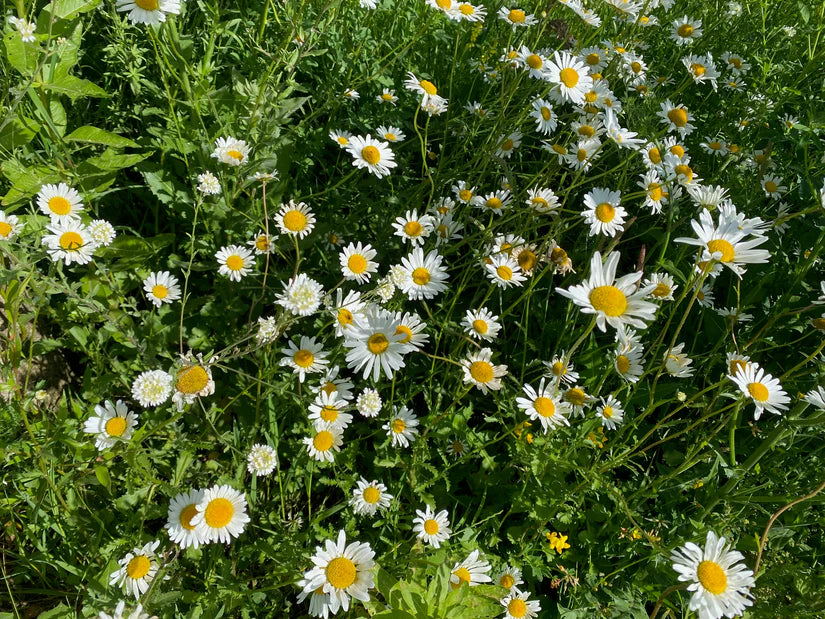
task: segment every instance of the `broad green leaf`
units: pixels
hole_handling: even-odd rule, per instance
[[[4,44],[6,51],[6,55],[11,65],[24,76],[29,77],[33,75],[38,63],[40,52],[39,46],[35,43],[24,43],[17,31],[7,33],[4,37]]]
[[[39,191],[42,184],[58,182],[62,178],[48,167],[38,165],[26,167],[16,160],[12,159],[0,163],[0,170],[12,185],[12,189],[3,197],[2,205],[9,205],[30,197]]]
[[[108,468],[104,465],[96,465],[94,471],[95,469],[95,475],[99,483],[104,487],[111,493],[111,477]]]
[[[18,147],[22,146],[29,143],[40,129],[40,124],[34,120],[23,116],[12,118],[0,131],[0,148],[7,151],[11,151]]]
[[[100,4],[102,0],[54,0],[55,12],[55,16],[60,19],[70,19],[82,13],[85,13],[94,9]]]
[[[73,100],[82,97],[98,97],[100,98],[109,96],[103,89],[87,80],[72,76],[66,75],[57,79],[51,83],[39,83],[46,90],[68,96]]]
[[[133,166],[142,161],[151,155],[151,153],[146,153],[124,154],[114,151],[110,148],[105,151],[102,155],[89,158],[83,163],[97,169],[106,171],[117,170]]]
[[[65,134],[67,123],[67,118],[64,106],[56,99],[49,100],[49,109],[54,128],[61,138]]]
[[[108,131],[92,126],[82,126],[72,132],[63,139],[68,142],[79,142],[100,144],[118,148],[123,147],[138,147],[138,144],[129,139]]]

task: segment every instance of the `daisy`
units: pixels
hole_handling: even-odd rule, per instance
[[[191,522],[195,529],[205,542],[215,542],[230,543],[233,538],[237,538],[243,531],[250,519],[246,512],[247,504],[244,493],[237,491],[228,485],[216,486],[204,491],[203,496],[196,507],[196,514],[192,517]]]
[[[444,453],[449,457],[460,458],[468,452],[469,446],[464,440],[455,437],[450,440],[449,444]]]
[[[304,438],[302,442],[306,445],[308,453],[311,457],[320,462],[334,462],[334,452],[339,452],[343,442],[343,430],[340,426],[324,422],[317,422],[314,426],[314,432],[313,436]]]
[[[678,581],[690,583],[687,590],[693,593],[689,605],[690,610],[697,611],[700,619],[717,619],[742,615],[752,603],[749,589],[755,585],[752,571],[745,568],[743,554],[731,550],[724,537],[717,537],[714,532],[708,531],[704,549],[690,542],[672,552],[673,569],[679,573]]]
[[[475,197],[473,202],[476,207],[488,210],[496,214],[501,214],[503,210],[510,206],[511,198],[511,193],[507,190],[498,190],[483,196],[479,196]]]
[[[605,120],[604,125],[607,136],[611,139],[618,145],[620,149],[637,149],[645,142],[641,138],[637,138],[638,133],[629,130],[620,126],[618,119],[613,109],[607,109],[605,113]]]
[[[299,382],[304,383],[307,374],[323,372],[328,362],[327,355],[323,350],[323,345],[316,342],[314,337],[301,336],[299,348],[293,341],[289,341],[289,347],[281,349],[281,353],[285,356],[278,362],[281,367],[287,366],[293,368],[293,373],[298,374]]]
[[[321,617],[324,619],[328,619],[330,615],[330,596],[323,592],[323,586],[313,590],[306,590],[309,581],[303,578],[296,583],[302,590],[298,596],[298,603],[302,603],[308,596],[310,600],[309,605],[309,615],[313,617]]]
[[[387,143],[375,140],[368,133],[365,137],[353,136],[345,148],[353,158],[353,165],[358,168],[365,168],[379,178],[390,175],[390,169],[397,166],[394,156]]]
[[[398,100],[398,98],[393,90],[387,88],[383,88],[382,94],[376,96],[376,100],[380,103],[395,106]]]
[[[452,190],[458,200],[465,204],[470,204],[476,196],[475,192],[477,187],[470,187],[465,181],[461,180],[452,186]]]
[[[427,505],[425,511],[416,510],[417,517],[413,519],[413,530],[424,543],[432,546],[436,549],[439,549],[441,544],[448,540],[451,534],[451,530],[449,524],[448,511],[442,510],[436,514],[435,509]]]
[[[379,393],[374,389],[368,387],[361,392],[357,398],[355,404],[356,408],[361,415],[368,418],[374,418],[380,413],[383,403]]]
[[[344,278],[348,280],[355,280],[362,284],[367,283],[378,268],[378,263],[371,260],[378,254],[369,244],[363,246],[360,241],[356,244],[350,243],[339,255],[339,260]]]
[[[528,384],[523,385],[523,390],[527,397],[525,398],[520,397],[515,400],[518,405],[532,420],[539,420],[545,434],[551,430],[561,426],[570,426],[567,417],[570,413],[570,406],[560,398],[555,384],[545,385],[545,378],[542,378],[537,390]]]
[[[220,182],[217,177],[209,171],[207,171],[197,176],[198,185],[197,186],[197,190],[205,195],[218,195],[221,191],[221,187]]]
[[[343,94],[343,98],[351,100],[356,100],[360,99],[360,95],[355,89],[346,88]],[[373,5],[368,8],[375,8],[376,5],[368,0],[366,1]],[[363,3],[362,6],[363,9]]]
[[[353,495],[350,500],[350,503],[353,507],[356,515],[366,515],[372,517],[378,512],[383,512],[388,508],[394,495],[389,494],[385,485],[375,480],[368,482],[363,477],[357,482],[357,486],[353,491]]]
[[[494,580],[498,585],[507,589],[511,589],[515,586],[523,584],[522,573],[520,569],[515,567],[506,566],[495,576]]]
[[[143,286],[148,300],[152,302],[156,307],[160,307],[165,303],[170,304],[181,298],[181,292],[178,279],[168,271],[152,272],[147,278],[143,280]]]
[[[395,230],[394,235],[400,237],[409,242],[415,247],[423,244],[427,238],[434,231],[434,220],[432,216],[423,214],[419,217],[416,208],[411,211],[406,211],[405,217],[397,217],[392,225]]]
[[[384,429],[391,438],[391,445],[394,447],[409,447],[410,443],[415,441],[419,433],[418,427],[419,421],[413,412],[409,410],[405,405],[396,410],[388,422],[381,427]]]
[[[461,2],[457,4],[457,15],[460,20],[471,22],[482,22],[486,16],[486,8],[482,5],[474,5],[468,2]]]
[[[545,78],[544,66],[547,60],[539,53],[532,52],[527,46],[522,45],[516,54],[516,58],[520,67],[526,69],[530,77],[541,80]]]
[[[645,321],[653,320],[657,306],[643,299],[651,292],[651,287],[635,288],[642,276],[642,272],[631,273],[616,280],[615,273],[620,257],[619,252],[610,252],[603,266],[600,252],[596,251],[591,260],[591,271],[589,279],[582,284],[566,289],[557,289],[558,293],[568,298],[581,307],[583,313],[595,314],[598,328],[604,332],[608,323],[617,329],[623,326],[633,326],[642,329],[646,327]]]
[[[678,378],[684,378],[692,376],[694,372],[694,368],[688,367],[692,364],[693,360],[683,353],[684,343],[680,343],[664,353],[664,362],[665,368],[669,375]]]
[[[500,253],[489,257],[490,263],[484,265],[488,278],[500,288],[506,289],[512,286],[520,287],[527,278],[524,275],[521,267],[517,261],[509,255]]]
[[[478,310],[467,310],[464,318],[461,324],[467,334],[472,338],[487,341],[491,341],[495,340],[501,328],[498,317],[491,312],[486,308],[482,308]]]
[[[372,572],[375,565],[373,551],[368,543],[353,542],[347,545],[345,532],[341,529],[336,542],[326,540],[324,548],[318,546],[312,559],[314,566],[304,574],[304,593],[308,594],[320,590],[329,596],[329,609],[333,615],[340,609],[345,612],[349,610],[351,597],[366,603],[370,599],[368,590],[374,588],[374,578]]]
[[[402,130],[400,128],[392,126],[386,126],[382,125],[376,129],[376,133],[388,142],[393,143],[402,142],[406,137]]]
[[[275,216],[275,222],[283,235],[285,234],[302,239],[312,232],[314,228],[316,219],[312,211],[305,203],[301,202],[297,204],[292,200],[287,204],[282,204],[280,209]]]
[[[335,392],[329,393],[322,391],[317,395],[315,400],[309,407],[309,418],[317,427],[329,425],[333,425],[339,427],[342,431],[346,429],[352,421],[352,414],[341,412],[349,404],[346,400],[342,398]]]
[[[422,320],[419,315],[413,312],[395,312],[395,318],[401,322],[395,332],[405,335],[400,343],[409,345],[413,351],[420,351],[429,339],[429,335],[424,331],[428,325]]]
[[[585,195],[584,199],[585,209],[581,213],[586,223],[590,225],[589,235],[604,234],[611,237],[615,237],[617,233],[621,231],[627,211],[619,205],[621,200],[621,192],[602,188],[595,188]]]
[[[528,198],[526,202],[535,212],[540,214],[555,213],[559,207],[559,199],[550,188],[536,188],[528,190]]]
[[[507,159],[511,157],[514,151],[521,143],[522,134],[515,130],[514,132],[500,140],[495,152],[495,156]]]
[[[565,363],[565,353],[564,351],[559,355],[554,355],[550,362],[541,362],[546,366],[549,371],[548,376],[552,376],[557,383],[561,382],[571,385],[576,384],[579,378],[579,373],[574,368],[568,359]]]
[[[507,365],[495,365],[491,363],[492,350],[488,348],[483,348],[479,351],[474,353],[469,353],[467,357],[461,361],[464,372],[463,383],[470,383],[474,385],[486,395],[488,389],[497,391],[501,389],[501,378],[507,375]]]
[[[391,313],[376,306],[370,306],[361,314],[355,316],[354,321],[345,334],[344,346],[349,349],[346,358],[349,368],[357,372],[364,368],[363,376],[365,380],[371,373],[373,381],[378,381],[382,368],[388,380],[393,377],[394,372],[405,365],[403,358],[411,349],[409,345],[400,342],[406,336],[398,331],[401,322]]]
[[[303,273],[300,273],[286,282],[282,282],[283,292],[276,296],[276,303],[282,306],[295,315],[308,316],[315,312],[320,306],[323,296],[323,286]]]
[[[706,137],[704,142],[700,143],[700,145],[707,154],[720,157],[728,154],[728,150],[724,142],[717,138]]]
[[[584,416],[584,406],[591,404],[595,401],[595,398],[587,394],[581,387],[573,386],[565,391],[562,396],[562,399],[571,406],[571,412],[576,416]]]
[[[488,574],[491,569],[490,563],[479,558],[479,550],[475,549],[464,561],[455,564],[454,568],[451,570],[450,583],[452,588],[458,588],[461,584],[466,583],[470,586],[476,586],[482,583],[491,582],[492,580]]]
[[[762,187],[765,192],[766,196],[773,198],[779,198],[787,190],[786,186],[782,184],[781,178],[772,174],[766,174],[761,183]]]
[[[566,163],[572,170],[588,171],[598,157],[598,153],[603,143],[597,137],[582,140],[577,143],[576,148],[568,152],[562,157],[560,157],[560,163]]]
[[[98,246],[103,246],[108,247],[114,240],[116,236],[116,233],[112,225],[108,221],[100,219],[92,221],[88,227],[88,231],[94,243]]]
[[[585,102],[584,95],[593,87],[593,80],[589,73],[587,66],[574,56],[565,52],[555,52],[553,60],[547,63],[547,80],[551,83],[556,85],[562,101],[568,101],[580,105]]]
[[[527,27],[538,23],[534,15],[530,14],[526,14],[522,9],[509,9],[506,7],[501,7],[498,12],[499,19],[503,20],[511,26],[514,32],[518,27]]]
[[[259,476],[266,476],[272,473],[277,466],[278,463],[276,450],[270,446],[265,444],[255,443],[247,454],[247,469],[249,473]]]
[[[127,18],[133,24],[140,24],[155,25],[166,21],[167,14],[179,15],[181,4],[180,0],[117,0],[115,9],[119,12],[128,12]]]
[[[720,76],[713,60],[712,55],[708,53],[704,55],[695,55],[691,54],[682,58],[682,63],[695,83],[709,82],[716,91],[717,87],[717,80]]]
[[[808,392],[804,395],[803,400],[808,403],[821,410],[825,410],[825,390],[822,386]]]
[[[619,401],[611,395],[606,398],[601,398],[602,405],[597,408],[597,414],[601,421],[602,426],[610,430],[616,429],[623,421],[624,412]]]
[[[166,402],[172,392],[173,376],[162,370],[152,370],[141,373],[133,382],[131,390],[133,398],[136,400],[145,408],[152,406],[158,406]]]
[[[98,616],[98,619],[157,619],[156,615],[149,617],[148,613],[144,612],[142,604],[138,603],[133,611],[126,615],[125,605],[125,601],[120,601],[116,606],[112,616],[106,613],[101,611]]]
[[[641,284],[645,288],[653,286],[653,290],[649,294],[649,298],[657,300],[673,300],[673,293],[678,287],[674,282],[673,277],[665,273],[654,273]]]
[[[643,373],[644,369],[641,362],[643,350],[641,346],[637,346],[624,342],[620,341],[615,352],[614,367],[619,375],[624,379],[631,383],[636,383]]]
[[[53,262],[63,261],[68,266],[73,263],[86,264],[90,262],[97,247],[90,234],[87,227],[77,220],[67,219],[63,222],[57,221],[47,226],[47,230],[52,234],[42,236],[42,244],[47,246],[47,250]]]
[[[531,619],[538,616],[541,609],[539,601],[535,600],[529,600],[530,593],[520,591],[517,587],[513,587],[508,595],[501,599],[500,602],[505,609],[504,619]]]
[[[113,446],[119,441],[128,441],[131,437],[138,420],[138,416],[129,410],[122,400],[118,400],[114,404],[107,399],[102,406],[97,404],[94,408],[95,415],[86,420],[83,432],[96,435],[95,444],[99,451]]]
[[[239,245],[229,245],[222,248],[214,255],[219,265],[219,274],[228,276],[231,281],[238,282],[250,272],[255,263],[255,259],[251,251]]]
[[[18,217],[14,215],[6,215],[4,211],[0,210],[0,240],[10,240],[19,234],[23,227],[23,223],[18,223]]]
[[[361,300],[361,294],[357,291],[348,291],[345,298],[342,288],[336,289],[336,298],[335,302],[330,304],[328,300],[326,306],[330,314],[334,317],[335,334],[340,337],[344,335],[348,327],[353,324],[355,315],[363,310],[364,304]]]
[[[669,37],[679,45],[691,44],[696,39],[702,35],[702,20],[694,20],[685,15],[683,18],[675,20],[672,25],[673,29]]]
[[[661,110],[656,114],[660,117],[660,122],[666,125],[668,131],[677,133],[683,138],[693,132],[696,127],[690,123],[694,118],[683,104],[675,105],[668,99],[660,104]]]
[[[213,356],[207,364],[203,362],[202,353],[195,356],[191,352],[181,356],[181,366],[176,373],[174,386],[175,392],[172,397],[172,401],[177,405],[179,411],[183,410],[183,405],[192,403],[199,397],[204,397],[214,394],[215,386],[210,366],[217,358]]]
[[[399,288],[407,295],[410,300],[431,299],[448,288],[446,283],[448,276],[446,269],[442,264],[443,258],[435,250],[428,252],[425,256],[422,248],[416,247],[412,252],[402,259],[401,264],[404,275],[403,279],[399,284]]]
[[[165,528],[172,542],[183,548],[192,547],[196,548],[208,542],[201,537],[192,521],[193,517],[197,514],[197,505],[203,500],[204,490],[194,489],[177,495],[170,501]]]
[[[133,595],[137,600],[148,590],[159,568],[155,552],[161,542],[157,540],[146,544],[141,548],[135,548],[118,562],[121,567],[110,575],[110,585],[121,586],[127,595]]]
[[[721,58],[727,68],[736,75],[740,75],[748,72],[751,67],[751,65],[739,56],[730,52],[726,52],[721,55]]]
[[[247,242],[247,244],[253,251],[257,255],[271,254],[274,250],[273,237],[261,230],[257,234],[254,238]]]
[[[236,139],[232,137],[225,138],[221,137],[216,140],[215,145],[215,149],[210,156],[229,166],[236,167],[240,166],[247,162],[250,150],[250,148],[245,141]]]
[[[404,83],[406,89],[423,95],[422,104],[423,105],[431,99],[429,98],[437,97],[437,87],[430,81],[425,79],[419,80],[412,72],[408,72],[408,78]]]
[[[651,209],[651,214],[658,214],[662,212],[662,207],[670,201],[671,195],[656,170],[650,169],[642,176],[637,184],[645,193],[645,200],[644,205]]]
[[[353,136],[350,132],[334,130],[329,133],[329,137],[338,144],[340,148],[344,149],[348,145],[350,140]]]
[[[742,392],[752,400],[755,405],[754,419],[758,421],[764,410],[781,416],[783,410],[787,410],[790,399],[780,385],[779,380],[767,373],[755,362],[736,367],[736,372],[728,377],[735,382]]]

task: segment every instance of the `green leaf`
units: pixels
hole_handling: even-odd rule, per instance
[[[59,604],[59,605],[52,609],[39,614],[37,619],[69,619],[75,616],[74,611],[68,606],[62,603]]]
[[[405,611],[401,610],[388,610],[372,615],[373,619],[415,619],[415,616]]]
[[[99,483],[104,487],[111,493],[111,477],[107,467],[104,465],[96,465],[94,471],[95,469],[95,475]]]
[[[146,153],[124,154],[114,151],[110,148],[105,151],[102,155],[89,158],[79,167],[78,171],[82,172],[84,166],[92,166],[97,169],[106,171],[115,170],[131,167],[142,161],[151,155],[151,153]]]
[[[54,129],[55,129],[58,135],[62,137],[65,133],[67,125],[67,118],[65,109],[58,99],[51,99],[49,102],[49,109]]]
[[[54,0],[55,16],[60,19],[70,19],[80,14],[85,13],[94,9],[100,4],[102,0]]]
[[[9,151],[29,143],[40,129],[40,125],[35,120],[22,116],[12,118],[0,131],[0,148]]]
[[[37,166],[26,167],[16,160],[10,159],[0,164],[0,170],[12,185],[12,189],[4,197],[1,204],[7,206],[31,197],[38,192],[42,184],[56,182],[62,179],[52,170],[44,166]]]
[[[109,96],[103,89],[87,80],[68,75],[60,77],[51,83],[40,83],[43,89],[47,90],[68,96],[72,100],[83,97],[96,97],[101,98]]]
[[[72,132],[64,138],[67,141],[100,144],[117,148],[124,147],[138,147],[138,144],[129,139],[108,131],[92,126],[82,126]]]
[[[27,77],[33,75],[38,63],[40,53],[40,49],[38,45],[34,43],[24,43],[16,30],[6,34],[4,37],[4,45],[9,63],[23,75]]]

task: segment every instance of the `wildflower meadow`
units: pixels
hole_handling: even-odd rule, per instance
[[[825,617],[825,3],[800,0],[555,0],[517,4],[452,0],[18,0],[4,1],[0,109],[0,619],[111,619],[341,617],[387,619]]]

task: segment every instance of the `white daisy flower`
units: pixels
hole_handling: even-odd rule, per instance
[[[324,393],[337,395],[339,399],[343,400],[348,403],[352,398],[352,393],[353,383],[348,379],[344,377],[338,377],[340,370],[339,366],[332,366],[327,369],[319,384],[311,389],[317,394],[322,392]]]
[[[514,586],[508,595],[501,599],[500,602],[505,609],[504,619],[534,619],[542,609],[538,600],[529,600],[530,592],[523,591]]]
[[[409,410],[405,405],[396,410],[388,422],[381,427],[385,430],[390,438],[392,447],[409,447],[410,443],[414,442],[419,433],[417,427],[419,423],[417,418],[413,412]]]
[[[166,21],[167,14],[171,14],[176,15],[180,13],[181,5],[180,0],[117,0],[116,5],[116,10],[120,12],[128,12],[127,18],[133,24],[140,24],[155,25]]]
[[[406,212],[404,217],[397,217],[392,225],[395,230],[394,236],[398,236],[411,243],[414,247],[423,245],[425,241],[434,230],[434,218],[429,215],[423,214],[419,216],[416,209]]]
[[[143,280],[143,288],[146,293],[147,299],[159,308],[165,303],[170,304],[181,298],[181,292],[178,279],[168,271],[152,272],[147,278]]]
[[[653,273],[650,277],[643,281],[642,286],[647,288],[648,287],[654,286],[653,290],[649,293],[649,298],[657,300],[673,300],[673,292],[679,288],[675,285],[673,277],[666,273]]]
[[[547,80],[551,83],[556,85],[561,101],[569,101],[575,104],[580,105],[585,103],[585,94],[593,87],[593,80],[586,65],[576,57],[566,52],[556,51],[552,61],[548,62],[547,69]]]
[[[803,400],[808,403],[821,410],[825,410],[825,388],[820,386],[815,389],[808,392],[804,395]]]
[[[471,338],[487,341],[493,341],[497,336],[501,328],[498,317],[491,312],[486,308],[482,308],[478,310],[467,310],[464,318],[461,323],[465,331]]]
[[[350,132],[334,130],[329,133],[329,137],[338,144],[340,148],[344,149],[348,145],[350,140],[353,136]]]
[[[676,132],[683,138],[691,133],[696,128],[691,123],[693,117],[684,105],[674,105],[669,99],[661,103],[661,111],[657,114],[660,118],[660,122],[666,125],[669,132]]]
[[[230,543],[232,538],[236,538],[244,531],[246,524],[250,522],[250,517],[246,514],[247,504],[244,493],[238,491],[227,485],[215,486],[204,491],[203,497],[196,507],[197,512],[192,518],[191,523],[205,542],[215,542]]]
[[[491,363],[492,350],[488,348],[483,348],[479,351],[469,353],[467,357],[461,361],[464,373],[463,383],[470,383],[474,385],[486,395],[488,389],[496,391],[501,389],[501,378],[507,375],[507,365],[495,365]]]
[[[494,580],[498,585],[507,589],[511,589],[515,586],[523,584],[522,573],[520,569],[516,567],[506,566],[494,577]]]
[[[355,514],[373,517],[376,513],[385,511],[389,506],[393,496],[387,492],[386,486],[376,480],[369,482],[362,477],[353,491],[353,495],[350,500],[350,504],[353,506]]]
[[[448,512],[444,509],[437,513],[433,508],[427,505],[425,511],[416,510],[417,517],[413,519],[413,530],[424,543],[431,545],[434,549],[439,549],[441,544],[448,540],[451,534],[451,530],[449,524]]]
[[[380,413],[383,403],[379,393],[375,389],[369,388],[365,388],[358,396],[355,404],[356,408],[361,415],[368,418],[374,418]]]
[[[345,148],[353,158],[353,165],[358,168],[365,168],[380,179],[389,175],[391,169],[396,167],[395,156],[389,147],[388,143],[373,139],[368,133],[365,137],[353,136]]]
[[[546,375],[552,376],[557,383],[565,383],[571,385],[577,384],[579,378],[579,374],[574,368],[570,360],[565,361],[565,350],[560,353],[562,354],[554,355],[550,362],[541,362],[549,371]]]
[[[288,204],[282,204],[274,219],[282,234],[285,234],[302,239],[312,232],[314,228],[316,220],[312,210],[303,202],[296,203],[291,199]]]
[[[380,103],[395,106],[398,100],[398,98],[393,90],[387,88],[383,88],[382,94],[376,96],[376,100]]]
[[[620,340],[615,351],[614,367],[619,375],[624,379],[631,383],[637,383],[644,371],[642,360],[642,356],[643,350],[641,346],[629,344]]]
[[[342,337],[349,326],[353,324],[355,315],[362,312],[364,304],[361,300],[361,293],[357,291],[348,291],[344,297],[344,292],[340,287],[336,291],[335,301],[331,303],[329,299],[326,302],[326,309],[333,316],[336,336]]]
[[[197,190],[205,195],[218,195],[221,191],[221,187],[220,182],[214,174],[207,170],[197,176],[198,185],[197,186]]]
[[[341,411],[348,406],[348,402],[340,397],[336,392],[330,393],[322,391],[317,395],[315,400],[309,407],[309,419],[318,427],[329,425],[333,425],[339,427],[342,431],[346,429],[352,421],[353,415]]]
[[[526,278],[521,267],[517,261],[509,255],[502,253],[489,256],[489,262],[484,265],[488,278],[500,288],[506,289],[512,286],[518,287],[522,286]]]
[[[195,489],[177,495],[170,501],[165,528],[172,542],[183,548],[192,547],[196,548],[208,542],[201,537],[192,521],[197,512],[197,505],[202,501],[204,494],[203,490]]]
[[[503,211],[509,207],[511,200],[511,193],[507,190],[498,190],[483,196],[477,196],[472,200],[475,207],[500,215]]]
[[[516,148],[520,147],[522,135],[519,131],[515,131],[507,136],[501,138],[493,155],[506,159],[509,159],[512,155]]]
[[[219,274],[227,276],[232,281],[238,282],[250,272],[255,263],[255,258],[251,251],[240,245],[231,245],[222,247],[214,254],[219,266]]]
[[[232,137],[221,138],[216,139],[215,145],[215,149],[210,156],[229,166],[236,167],[240,166],[247,162],[250,150],[250,148],[245,141],[236,139]]]
[[[276,296],[276,303],[295,315],[306,316],[313,314],[320,306],[323,296],[323,286],[303,273],[300,273],[286,282],[282,282],[283,291]]]
[[[4,211],[0,210],[0,240],[9,241],[19,234],[23,227],[23,223],[19,223],[18,217],[10,214],[8,216]]]
[[[400,343],[409,345],[413,351],[420,351],[429,340],[429,336],[425,331],[427,324],[421,320],[420,316],[413,312],[395,312],[395,318],[400,321],[397,332],[405,335]]]
[[[102,406],[97,404],[94,408],[95,414],[84,422],[84,433],[96,434],[95,445],[99,451],[113,446],[119,441],[129,441],[138,421],[138,416],[133,412],[129,411],[126,405],[121,399],[114,404],[107,399]]]
[[[334,452],[339,452],[343,442],[343,429],[339,426],[324,422],[314,424],[314,434],[310,437],[305,437],[303,441],[310,456],[320,462],[334,462]]]
[[[159,406],[167,401],[172,393],[173,389],[173,376],[162,370],[152,370],[142,372],[133,382],[131,390],[133,398],[139,402],[145,408]]]
[[[425,257],[423,249],[416,247],[412,252],[402,259],[401,264],[404,270],[404,277],[399,286],[402,292],[406,294],[410,300],[431,299],[448,288],[446,283],[448,276],[446,269],[442,264],[443,258],[435,250],[428,252]]]
[[[602,426],[610,430],[614,430],[622,423],[624,415],[624,411],[621,407],[621,402],[611,395],[606,398],[601,398],[602,405],[597,408],[597,415],[600,419]]]
[[[664,353],[663,360],[665,368],[669,375],[678,378],[684,378],[692,376],[694,372],[694,368],[688,367],[692,364],[693,360],[683,353],[684,343],[680,343]]]
[[[47,246],[47,251],[54,262],[64,261],[67,267],[72,263],[87,264],[92,260],[93,254],[98,246],[92,238],[87,227],[78,220],[66,219],[62,221],[56,221],[46,227],[50,234],[42,236],[42,244]]]
[[[531,420],[539,420],[545,435],[551,430],[563,426],[570,426],[567,417],[571,411],[569,404],[561,399],[554,384],[545,385],[546,379],[542,378],[537,390],[527,383],[522,388],[527,397],[516,398],[516,404],[528,415]]]
[[[619,205],[621,200],[621,192],[602,188],[595,188],[585,195],[584,199],[585,209],[581,213],[586,223],[590,225],[589,235],[603,234],[614,238],[618,232],[622,231],[627,211]]]
[[[132,611],[127,614],[126,613],[125,601],[120,601],[116,606],[112,614],[110,615],[102,611],[98,614],[98,619],[157,619],[157,616],[150,616],[148,613],[144,612],[142,604],[138,603]]]
[[[735,382],[742,392],[754,402],[755,406],[754,419],[758,420],[764,410],[781,416],[783,410],[787,410],[790,399],[780,385],[779,380],[767,373],[754,361],[737,367],[736,372],[728,377]]]
[[[506,7],[501,7],[498,12],[498,17],[510,25],[514,31],[520,27],[527,27],[538,23],[534,15],[530,14],[526,14],[522,9],[509,9]]]
[[[317,343],[314,337],[301,336],[299,347],[292,341],[288,341],[288,348],[281,349],[281,353],[286,356],[280,359],[279,364],[281,367],[287,366],[292,368],[294,374],[297,374],[301,383],[305,381],[307,374],[323,372],[329,361],[321,343]]]
[[[363,367],[363,375],[365,379],[372,374],[373,382],[378,380],[382,370],[388,379],[392,379],[394,372],[405,365],[403,356],[412,350],[409,345],[401,343],[405,335],[397,329],[401,323],[393,314],[374,305],[367,308],[363,314],[356,315],[353,323],[347,330],[345,334],[344,346],[349,349],[346,358],[349,368],[358,373]]]
[[[673,29],[669,37],[679,45],[686,45],[691,43],[702,35],[702,21],[697,19],[692,19],[685,15],[680,19],[675,20],[672,24]]]
[[[259,476],[266,476],[272,473],[278,464],[277,452],[274,448],[266,444],[255,443],[247,454],[247,469],[249,473]]]
[[[195,355],[191,352],[181,356],[181,366],[177,371],[175,376],[174,393],[171,401],[176,404],[179,411],[183,410],[184,405],[191,404],[199,397],[206,397],[213,394],[215,390],[215,385],[210,366],[218,358],[213,356],[208,362],[204,363],[202,354]]]
[[[401,142],[407,137],[400,128],[389,125],[381,125],[376,129],[376,133],[385,140],[390,143],[396,143]]]
[[[422,105],[429,101],[430,98],[437,97],[437,88],[431,81],[424,79],[419,80],[412,72],[408,72],[408,78],[404,83],[406,89],[419,94],[423,95]]]
[[[470,204],[476,196],[475,192],[477,187],[472,187],[463,180],[459,180],[452,186],[452,190],[458,200],[465,204]]]
[[[450,581],[452,587],[456,588],[466,583],[470,586],[476,586],[482,583],[492,582],[492,578],[488,574],[491,569],[490,564],[486,561],[479,558],[479,550],[475,549],[464,561],[455,564],[454,568],[451,570]]]
[[[110,222],[100,219],[91,221],[88,227],[88,231],[94,243],[100,246],[104,246],[108,247],[114,240],[116,236],[116,232]]]
[[[536,212],[542,214],[555,213],[560,206],[558,198],[552,190],[548,188],[537,188],[528,190],[528,198],[525,202]]]
[[[157,540],[146,544],[141,548],[135,548],[118,562],[121,567],[110,574],[109,584],[121,587],[127,595],[132,595],[137,600],[148,590],[159,568],[155,552],[161,542]]]

